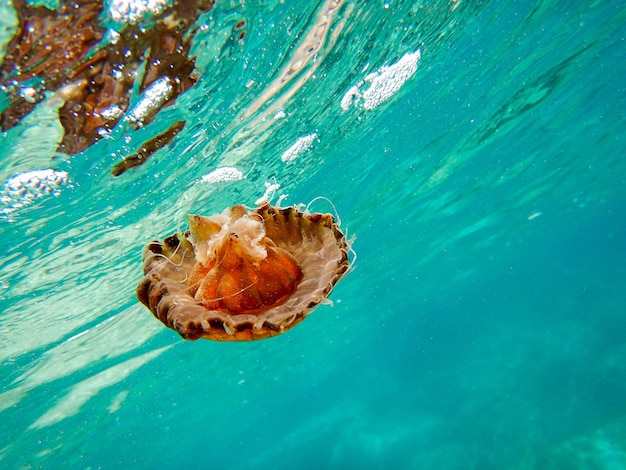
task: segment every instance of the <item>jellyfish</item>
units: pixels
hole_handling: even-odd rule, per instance
[[[236,205],[212,216],[189,215],[189,230],[148,244],[143,251],[144,276],[137,289],[137,297],[164,325],[176,331],[185,339],[194,340],[201,338],[220,341],[250,341],[276,336],[294,327],[328,297],[337,282],[349,271],[351,246],[332,214],[313,213],[294,207],[281,208],[262,203],[252,211],[241,205]]]

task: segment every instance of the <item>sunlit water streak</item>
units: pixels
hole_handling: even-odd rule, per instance
[[[624,160],[624,10],[604,2],[563,6],[547,1],[521,5],[457,2],[308,2],[231,7],[223,1],[203,17],[193,45],[201,80],[153,123],[135,131],[124,123],[86,152],[71,158],[52,154],[60,138],[54,98],[39,105],[35,114],[0,139],[2,181],[33,170],[67,172],[68,178],[55,191],[27,200],[3,201],[2,236],[8,241],[0,278],[0,409],[3,424],[0,460],[10,466],[171,467],[202,464],[222,468],[294,468],[315,460],[324,468],[343,468],[357,460],[369,468],[523,468],[560,468],[588,449],[598,462],[626,464],[624,405],[612,404],[625,388],[609,378],[624,377],[624,345],[605,336],[623,326],[624,307],[618,298],[625,272],[606,266],[607,277],[593,281],[580,273],[593,268],[592,257],[610,261],[602,246],[623,248],[623,220],[590,239],[591,247],[570,237],[586,225],[620,219],[626,171]],[[324,307],[283,338],[248,344],[184,343],[154,320],[133,296],[141,271],[141,249],[147,242],[184,227],[187,212],[211,214],[237,202],[252,205],[261,198],[304,204],[320,194],[332,199],[349,233],[357,235],[358,266],[334,292],[335,308]],[[170,145],[139,168],[114,179],[109,169],[138,145],[180,119],[189,123]],[[571,369],[602,383],[585,390],[599,401],[572,394],[561,408],[548,378],[562,374],[568,392],[586,381],[566,375]],[[536,258],[560,280],[527,281],[543,274],[523,261]],[[569,242],[581,265],[557,257],[559,241]],[[244,41],[238,41],[234,25],[244,18],[249,27]],[[607,330],[582,313],[600,315]],[[581,285],[593,293],[587,298],[572,287]]]

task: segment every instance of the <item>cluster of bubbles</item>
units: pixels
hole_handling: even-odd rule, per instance
[[[6,215],[11,213],[20,208],[31,204],[40,197],[52,195],[56,196],[60,194],[61,188],[69,183],[69,176],[67,172],[50,169],[43,169],[20,173],[12,177],[5,181],[0,190],[0,213]]]

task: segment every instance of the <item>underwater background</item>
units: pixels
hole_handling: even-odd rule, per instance
[[[191,48],[199,75],[197,83],[143,127],[122,123],[85,151],[71,156],[55,151],[62,131],[52,93],[16,126],[0,135],[0,232],[4,244],[0,275],[0,468],[116,468],[611,469],[626,469],[626,9],[622,1],[355,1],[220,2],[199,17]],[[185,229],[187,213],[213,214],[237,203],[307,204],[321,195],[332,202],[357,255],[353,269],[332,291],[333,306],[322,305],[292,330],[271,339],[249,343],[189,342],[163,326],[134,296],[142,273],[141,252],[147,243]],[[181,119],[187,122],[181,133],[143,164],[114,178],[110,168],[145,142]],[[3,50],[12,34],[16,19],[10,3],[1,2]],[[328,201],[315,200],[309,210],[335,213]]]

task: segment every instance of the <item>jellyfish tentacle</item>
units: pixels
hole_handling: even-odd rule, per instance
[[[315,201],[321,200],[326,201],[332,208],[335,221],[335,224],[340,227],[342,225],[341,222],[338,212],[333,202],[329,199],[323,196],[317,196],[308,203],[304,211],[306,213],[310,212],[310,208]]]

